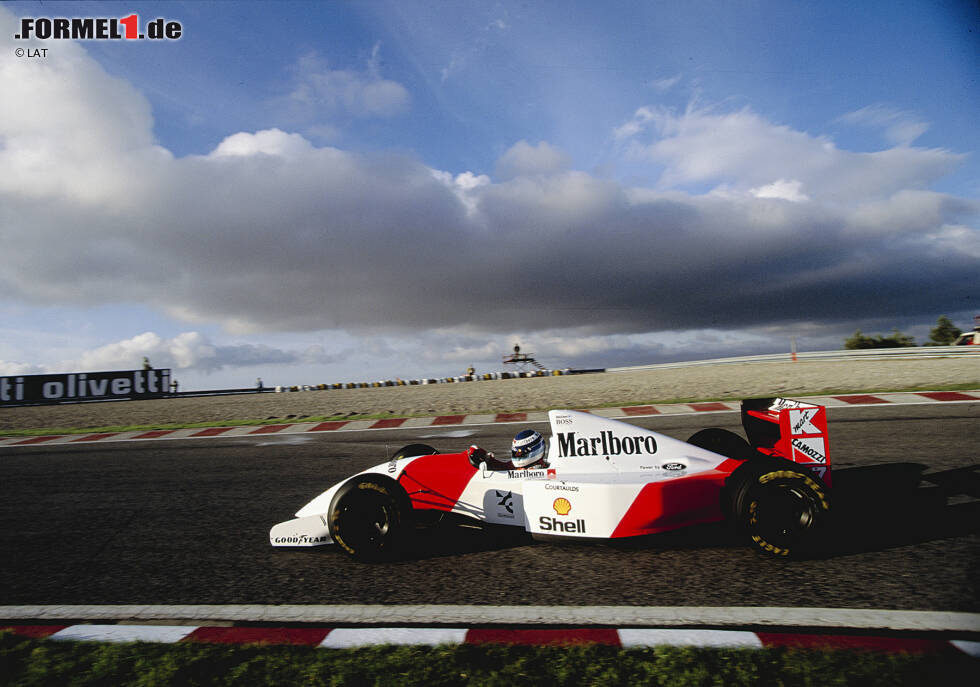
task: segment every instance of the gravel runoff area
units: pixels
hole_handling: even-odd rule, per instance
[[[766,396],[801,396],[843,391],[926,390],[961,384],[980,390],[980,360],[973,358],[938,358],[907,360],[861,360],[734,364],[457,383],[359,389],[325,390],[117,402],[89,403],[0,409],[0,432],[13,429],[76,428],[206,422],[222,422],[330,416],[365,415],[420,416],[508,412],[537,409],[581,408],[690,400],[733,399]]]

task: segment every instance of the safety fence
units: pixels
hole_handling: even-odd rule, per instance
[[[500,372],[434,378],[381,380],[372,382],[354,382],[293,386],[277,386],[273,390],[279,392],[308,391],[313,390],[348,389],[390,387],[458,383],[495,380],[558,376],[605,372],[606,368],[580,369],[538,369],[530,371]]]
[[[465,375],[450,377],[404,380],[400,379],[369,382],[353,382],[283,387],[275,387],[275,391],[281,392],[315,390],[369,388],[454,383],[504,379],[537,377],[606,372],[612,373],[700,366],[810,361],[913,359],[976,356],[980,362],[980,346],[925,346],[884,349],[868,349],[783,353],[652,364],[611,368],[537,370],[517,372],[499,372],[476,375]]]

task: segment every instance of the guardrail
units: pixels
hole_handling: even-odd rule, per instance
[[[369,382],[351,382],[310,385],[277,386],[273,389],[278,392],[289,392],[334,389],[352,389],[440,384],[509,379],[556,376],[604,372],[605,368],[585,369],[560,369],[556,370],[544,368],[528,371],[500,372],[453,376],[437,378],[403,379],[399,378]]]
[[[866,349],[808,352],[799,352],[795,354],[795,361],[817,360],[878,359],[907,359],[980,356],[980,346],[925,346],[882,349]],[[607,368],[606,372],[624,372],[653,369],[666,369],[697,366],[783,362],[794,361],[794,354],[787,352],[783,353],[749,356],[744,356],[693,361],[686,361],[613,368]]]

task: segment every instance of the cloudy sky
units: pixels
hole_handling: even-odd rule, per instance
[[[516,342],[550,367],[601,367],[779,351],[838,349],[853,330],[886,334],[895,326],[923,341],[940,314],[967,330],[980,307],[980,11],[973,0],[850,2],[723,1],[563,2],[363,1],[354,2],[186,3],[11,2],[0,5],[0,375],[133,369],[146,354],[157,367],[172,367],[182,389],[248,386],[260,375],[267,384],[305,384],[461,374],[468,365],[494,372]],[[181,23],[180,40],[17,39],[24,18],[120,18],[133,14],[143,26],[157,18]]]

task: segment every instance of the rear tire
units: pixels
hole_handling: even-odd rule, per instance
[[[688,443],[724,456],[740,460],[744,460],[754,456],[755,452],[749,443],[736,433],[720,428],[707,428],[697,432],[688,439]]]
[[[742,465],[730,478],[730,513],[740,534],[752,548],[763,555],[771,557],[798,557],[811,555],[819,551],[830,512],[830,498],[828,489],[817,477],[805,469],[787,461],[775,459],[758,459]]]
[[[338,490],[331,503],[328,524],[331,537],[344,551],[358,560],[374,562],[394,559],[403,552],[412,510],[409,499],[403,488],[396,481],[381,475],[363,475],[351,479]]]

